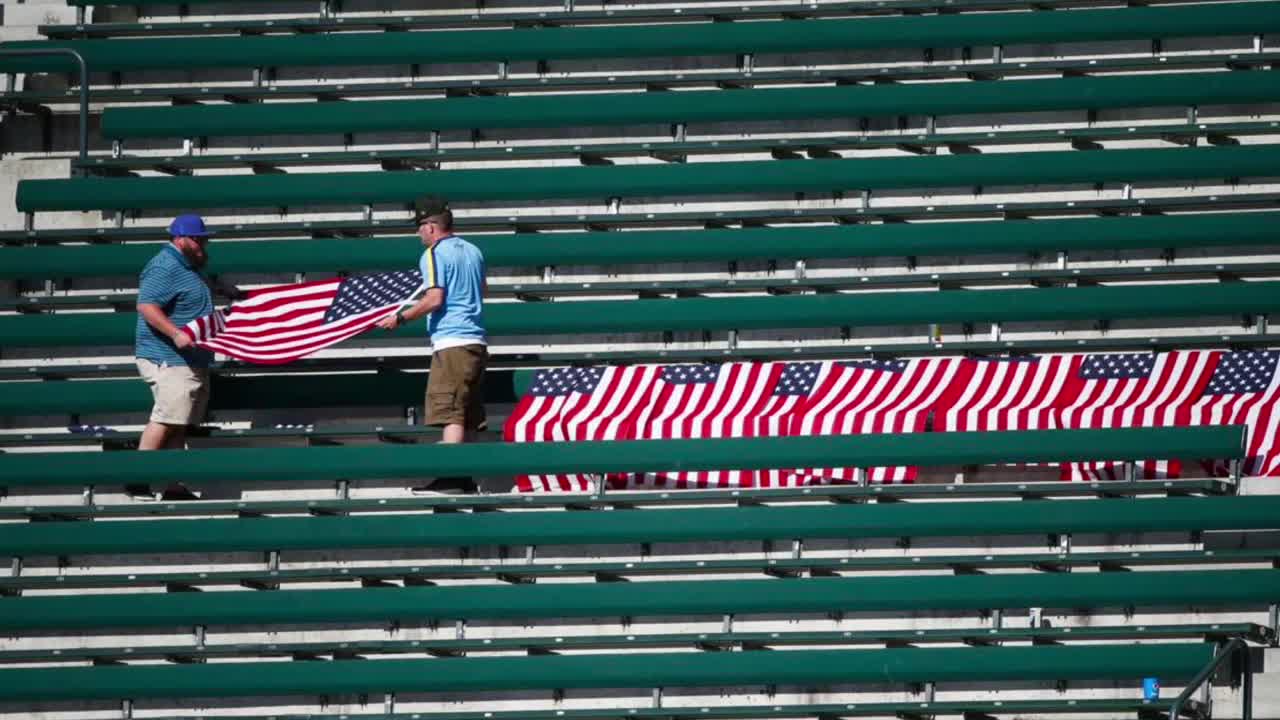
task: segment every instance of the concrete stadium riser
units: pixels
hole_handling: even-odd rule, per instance
[[[699,651],[689,636],[659,644],[655,636],[737,633],[850,633],[851,640],[775,645],[780,652],[812,648],[883,648],[899,644],[868,636],[889,631],[972,631],[973,638],[918,641],[919,648],[966,648],[994,630],[1073,630],[1081,638],[1055,638],[1064,645],[1201,642],[1212,632],[1143,638],[1138,631],[1152,626],[1254,623],[1275,631],[1275,605],[1060,608],[1045,607],[821,613],[443,620],[0,631],[0,676],[12,669],[94,667],[84,650],[96,649],[131,667],[209,663],[342,658],[342,644],[356,645],[370,662],[418,658],[444,663],[491,657],[613,655]],[[767,561],[923,561],[923,568],[861,566],[833,574],[855,578],[964,576],[971,569],[927,564],[940,557],[1000,558],[1007,555],[1260,551],[1253,559],[1133,563],[1132,573],[1273,568],[1280,528],[1258,530],[1001,536],[739,541],[306,551],[171,553],[158,537],[155,553],[24,557],[0,581],[65,578],[66,587],[24,589],[16,599],[175,594],[189,585],[122,581],[123,587],[78,587],[106,577],[235,572],[255,579],[244,587],[233,578],[195,586],[214,593],[262,594],[273,569],[285,574],[280,590],[401,586],[400,577],[362,582],[361,573],[463,568],[468,572],[429,578],[441,588],[601,583],[618,578],[608,572],[519,576],[526,567],[684,562],[678,569],[629,575],[633,584],[770,578]],[[456,203],[460,219],[485,223],[473,236],[505,231],[530,216],[559,220],[529,241],[583,228],[578,216],[626,216],[629,230],[695,228],[763,210],[781,227],[792,210],[899,212],[910,221],[999,218],[1002,204],[1046,203],[1035,218],[1075,217],[1079,206],[1106,199],[1138,215],[1141,201],[1194,200],[1191,211],[1232,209],[1232,198],[1251,208],[1274,208],[1275,178],[1200,178],[1185,181],[997,187],[946,186],[873,192],[706,196]],[[495,267],[489,277],[507,303],[543,284],[847,279],[851,293],[864,276],[877,292],[937,288],[932,275],[975,273],[957,285],[977,291],[1030,285],[1001,273],[1066,270],[1127,273],[1102,283],[1185,282],[1184,276],[1142,274],[1197,267],[1193,282],[1213,281],[1218,263],[1251,280],[1280,280],[1279,241],[1271,245],[1073,252],[1064,259],[1055,255],[961,254],[800,260],[781,252],[775,260]],[[653,708],[656,697],[650,690],[573,688],[547,690],[224,698],[0,702],[0,720],[98,720],[318,713],[326,718],[443,713],[523,712]],[[922,703],[1141,699],[1141,678],[1064,681],[1012,681],[771,686],[763,684],[664,688],[659,703],[681,719],[709,708],[901,703],[900,713]],[[793,144],[865,133],[900,133],[905,144],[928,129],[945,134],[1188,124],[1185,106],[979,115],[699,124],[686,127],[688,141],[786,138]],[[752,59],[755,82],[789,71],[900,73],[909,82],[950,82],[992,63],[996,47],[922,49],[757,55]],[[1007,70],[1012,64],[1142,61],[1150,72],[1189,56],[1225,60],[1278,49],[1273,37],[1171,38],[1155,49],[1148,40],[1008,45],[997,49]],[[1140,349],[1153,338],[1249,337],[1264,329],[1255,317],[1203,317],[1182,319],[1005,323],[999,338],[1018,343],[1119,341]],[[850,357],[942,339],[940,353],[956,354],[955,345],[992,339],[989,325],[747,330],[736,335],[739,349],[846,347]],[[0,196],[14,198],[19,180],[70,177],[77,147],[73,98],[52,103],[51,152],[45,152],[40,121],[25,112],[8,112],[0,122]],[[711,356],[729,343],[726,331],[501,337],[493,353],[511,365],[519,354],[566,356],[640,349],[659,361],[662,353],[687,350]],[[444,131],[439,146],[450,151],[673,141],[670,125]],[[567,94],[583,78],[718,73],[741,71],[741,57],[511,62],[507,79],[561,81]],[[420,65],[268,69],[266,83],[279,87],[461,79],[501,88],[495,63]],[[195,139],[192,156],[425,149],[426,132]],[[212,22],[319,17],[317,2],[194,2],[187,5],[96,7],[86,13],[90,22]],[[217,409],[211,419],[221,427],[403,423],[414,394],[401,405],[332,408]],[[301,224],[361,220],[365,209],[355,206],[236,208],[205,213],[218,224],[298,223],[287,239],[316,246],[328,240]],[[78,378],[99,379],[97,365],[131,363],[127,337],[119,346],[0,348],[0,370],[79,364]],[[250,69],[218,71],[150,71],[94,76],[94,91],[252,87]],[[101,276],[0,281],[0,303],[24,297],[132,294],[136,276]],[[109,212],[39,212],[35,231],[151,228],[147,242],[158,240],[172,213],[166,208],[116,216]],[[330,501],[338,495],[332,482],[241,483],[205,490],[209,501]],[[1052,467],[949,467],[923,469],[921,485],[1056,482]],[[76,8],[54,0],[4,6],[0,41],[39,39],[38,25],[73,24]],[[463,16],[477,5],[459,1],[343,0],[334,17]],[[138,429],[145,412],[0,418],[4,434],[66,431],[71,423]],[[421,340],[366,336],[319,355],[370,367],[382,358],[424,358]],[[1280,651],[1254,641],[1254,718],[1280,719]],[[0,525],[26,522],[18,508],[74,505],[85,499],[80,488],[12,488],[0,497]],[[1280,103],[1198,106],[1195,121],[1204,126],[1280,121]],[[413,479],[353,480],[347,490],[351,499],[413,501]],[[438,170],[578,165],[577,157],[443,160]],[[1213,720],[1241,718],[1242,690],[1223,672],[1211,688]],[[374,205],[369,243],[405,235],[406,207]],[[159,96],[144,102],[94,100],[90,150],[107,158],[113,147],[96,132],[103,109],[169,105]],[[181,137],[124,142],[125,157],[183,156]],[[384,172],[379,161],[282,165],[289,173]],[[565,12],[561,1],[486,0],[483,12]],[[984,155],[1051,150],[1074,153],[1068,140],[978,145]],[[576,3],[577,10],[706,9],[709,3]],[[247,288],[295,281],[294,269],[225,275]],[[768,148],[739,153],[690,152],[687,163],[772,159]],[[303,445],[308,439],[196,439],[197,447]],[[1051,573],[1057,567],[992,564],[975,571],[992,577]],[[840,149],[844,158],[911,157],[917,148]],[[1168,140],[1103,139],[1104,150],[1178,147]],[[17,77],[18,90],[65,89],[67,76]],[[428,652],[409,645],[487,640],[498,647]],[[116,509],[134,503],[116,487],[99,487],[91,499]],[[2,203],[0,231],[21,231],[27,219],[10,203]],[[58,450],[97,452],[99,444],[3,447],[3,453]],[[555,295],[554,301],[638,298],[638,291]],[[1279,494],[1274,482],[1252,477],[1239,488],[1244,495]],[[1058,710],[998,713],[999,717],[1050,720],[1069,716]],[[1136,638],[1083,639],[1101,627],[1133,630]],[[1243,145],[1274,145],[1279,130],[1238,136]],[[757,562],[762,566],[712,572],[696,563]],[[1071,566],[1070,575],[1085,576],[1115,568],[1095,562]],[[249,175],[243,167],[195,169],[196,176]],[[324,650],[284,653],[268,646],[318,642]],[[1163,678],[1162,706],[1182,690],[1179,679]],[[442,90],[387,93],[392,98],[444,98]],[[487,491],[506,492],[511,478],[479,478]],[[658,159],[619,154],[616,166],[661,163]],[[778,583],[805,582],[824,573],[803,569]],[[717,287],[704,295],[766,295],[763,289],[727,292]],[[1085,717],[1116,720],[1137,714],[1110,710]],[[714,82],[685,83],[672,92],[715,88]],[[511,403],[490,403],[490,417],[506,416]],[[214,513],[194,509],[188,517],[216,522]],[[601,637],[623,638],[612,646],[585,644]],[[330,572],[318,580],[300,578],[299,571]],[[430,523],[432,507],[408,509]],[[105,515],[95,522],[149,522]],[[902,285],[874,286],[885,277],[903,278]],[[1017,638],[1002,646],[1032,646],[1031,638]],[[1049,66],[1035,76],[1065,77]],[[537,647],[502,645],[518,637]],[[715,3],[727,14],[743,4]],[[352,93],[353,102],[383,96]],[[101,306],[60,312],[105,312]]]

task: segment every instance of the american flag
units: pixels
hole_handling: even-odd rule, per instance
[[[1051,429],[1056,427],[1056,408],[1073,400],[1072,395],[1081,388],[1076,379],[1083,356],[1053,355],[1044,357],[1030,356],[995,358],[965,359],[961,374],[965,382],[954,382],[938,405],[933,425],[934,431],[985,431]]]
[[[790,435],[827,435],[924,432],[930,412],[964,367],[959,359],[876,360],[836,362],[814,394],[814,399],[793,415]],[[868,468],[867,481],[879,483],[900,483],[915,481],[917,467],[900,466]],[[798,472],[818,482],[847,482],[856,479],[855,467],[838,468],[806,468]]]
[[[813,393],[831,370],[832,362],[793,362],[786,364],[773,391],[773,399],[757,420],[757,424],[763,435],[774,436],[783,436],[791,433],[793,419],[814,397]],[[757,472],[757,485],[769,487],[792,486],[804,483],[804,477],[788,469],[768,469]]]
[[[1059,427],[1068,428],[1159,427],[1189,424],[1191,405],[1200,398],[1222,354],[1216,351],[1180,351],[1164,353],[1102,354],[1086,355],[1074,379],[1079,386],[1070,402],[1061,404],[1057,414]],[[1064,478],[1074,480],[1110,480],[1123,479],[1122,461],[1100,461],[1064,465]],[[1179,472],[1179,462],[1166,460],[1144,460],[1139,463],[1142,478],[1176,477]]]
[[[632,435],[631,417],[637,411],[658,373],[657,366],[641,365],[624,367],[557,368],[539,371],[525,396],[521,399],[504,425],[504,439],[508,442],[533,442],[631,439]],[[520,491],[588,491],[595,477],[579,474],[518,476],[515,484]],[[623,478],[610,476],[610,483],[621,483]]]
[[[248,362],[270,365],[287,363],[360,334],[393,313],[424,290],[419,271],[399,271],[339,279],[265,288],[251,292],[246,300],[188,324],[182,329],[197,345]]]
[[[1245,458],[1241,470],[1245,475],[1280,477],[1280,350],[1231,352],[1223,354],[1201,397],[1190,409],[1190,425],[1244,424],[1248,426]]]
[[[638,439],[722,438],[768,436],[770,426],[777,427],[787,402],[775,396],[774,391],[785,368],[779,363],[727,363],[662,366],[633,422],[633,438]],[[756,485],[756,472],[747,470],[652,473],[633,475],[628,479],[632,485],[652,487],[743,487]]]

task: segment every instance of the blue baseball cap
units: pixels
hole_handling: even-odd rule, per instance
[[[172,221],[169,227],[169,232],[172,237],[180,237],[184,236],[193,237],[207,237],[215,234],[208,230],[203,220],[199,215],[193,214],[185,214],[177,217]]]

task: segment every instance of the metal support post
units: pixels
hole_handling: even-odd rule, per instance
[[[41,48],[37,49],[0,49],[0,57],[10,57],[69,56],[73,58],[79,67],[79,103],[78,156],[77,167],[74,173],[78,175],[83,174],[88,164],[88,137],[89,75],[88,66],[83,56],[77,51],[67,48]],[[77,11],[78,23],[82,23],[83,7]]]

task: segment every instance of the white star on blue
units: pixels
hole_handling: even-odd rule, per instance
[[[1128,354],[1098,354],[1086,356],[1079,370],[1080,378],[1087,380],[1107,380],[1140,379],[1149,377],[1153,371],[1156,358],[1154,354],[1146,353],[1130,353]]]
[[[1250,393],[1260,392],[1268,389],[1275,375],[1280,358],[1280,351],[1243,351],[1224,354],[1211,377],[1204,395],[1216,395]]]
[[[377,308],[395,304],[410,299],[422,283],[421,273],[414,271],[400,271],[352,277],[341,281],[337,295],[325,313],[324,322],[331,323]]]

